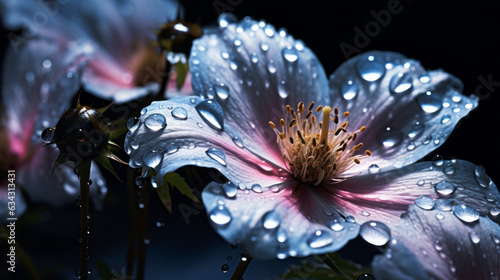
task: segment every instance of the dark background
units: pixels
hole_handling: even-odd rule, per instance
[[[498,144],[500,94],[500,73],[498,69],[500,45],[500,28],[497,19],[499,12],[493,1],[482,0],[467,2],[445,1],[403,1],[399,4],[402,10],[399,14],[392,14],[390,22],[379,31],[361,51],[378,50],[395,51],[420,61],[426,69],[442,69],[458,77],[464,84],[464,94],[469,95],[475,92],[481,94],[480,106],[461,121],[446,143],[426,158],[430,160],[435,154],[467,160],[485,167],[488,174],[496,183],[500,182],[499,166],[500,152]],[[240,20],[245,16],[266,20],[277,28],[284,27],[296,38],[304,41],[316,54],[329,75],[346,60],[339,46],[343,42],[354,45],[355,27],[364,30],[365,26],[374,20],[372,13],[387,9],[388,1],[328,1],[281,1],[223,0],[217,1],[181,1],[185,8],[185,19],[208,25],[215,25],[219,11],[233,12]],[[169,215],[153,195],[150,215],[150,241],[146,261],[146,279],[227,279],[236,266],[242,249],[229,247],[209,226],[205,214],[191,202],[182,196],[174,195],[174,215]],[[78,208],[73,205],[60,209],[54,210],[44,205],[32,205],[26,216],[34,220],[23,223],[18,229],[16,238],[32,258],[38,269],[51,276],[46,279],[72,279],[79,262],[79,250],[77,242],[79,231]],[[114,178],[107,176],[109,195],[104,206],[104,212],[92,212],[91,261],[102,259],[119,272],[124,265],[129,223],[125,187]],[[252,262],[245,279],[261,279],[280,275],[291,261]],[[189,223],[185,222],[178,207],[182,203],[200,211],[190,216]],[[344,251],[354,251],[357,259],[367,262],[373,252],[360,251],[354,244]],[[1,30],[2,54],[7,46],[6,31]],[[227,262],[231,270],[226,274],[222,273],[220,267]],[[489,80],[494,82],[488,89],[480,81]],[[22,266],[18,264],[19,271],[16,276],[23,280]],[[156,222],[165,223],[164,227],[155,227]],[[0,275],[4,275],[4,264],[2,260]]]

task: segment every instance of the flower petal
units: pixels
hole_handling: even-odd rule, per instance
[[[52,164],[47,163],[54,163],[59,153],[59,151],[50,147],[44,147],[40,146],[34,149],[34,153],[30,162],[23,166],[18,172],[18,181],[27,195],[32,201],[37,202],[47,203],[55,207],[62,207],[74,203],[78,198],[80,194],[80,184],[77,176],[74,172],[71,161],[57,167],[52,174]],[[90,186],[90,199],[98,210],[102,205],[102,200],[107,193],[107,189],[105,186],[105,181],[99,169],[92,163],[90,178],[93,182]]]
[[[86,41],[76,45],[69,45],[64,42],[50,39],[37,38],[30,41],[16,52],[12,47],[8,49],[3,67],[3,77],[2,96],[3,102],[6,106],[7,126],[9,134],[12,152],[16,154],[21,158],[25,156],[30,145],[34,146],[42,142],[40,136],[44,129],[56,123],[63,109],[67,107],[79,87],[80,69],[89,58],[92,52],[92,46]]]
[[[205,35],[194,42],[190,58],[190,67],[192,75],[192,85],[194,93],[207,98],[212,98],[218,102],[224,111],[226,122],[238,130],[241,136],[251,139],[256,147],[269,146],[273,147],[273,157],[281,157],[274,132],[269,128],[268,122],[272,121],[276,123],[285,115],[285,106],[289,104],[295,106],[301,101],[307,104],[312,101],[323,103],[329,103],[327,78],[323,68],[314,54],[300,40],[296,40],[284,31],[276,31],[273,26],[262,21],[258,22],[247,17],[239,23],[230,22],[226,21],[232,15],[222,14],[219,19],[220,25],[218,29],[207,30]]]
[[[301,257],[313,254],[319,254],[339,250],[350,240],[358,236],[359,224],[347,221],[315,195],[308,186],[297,187],[298,182],[292,182],[276,185],[271,189],[252,188],[251,190],[236,190],[236,186],[232,183],[220,184],[212,182],[203,190],[202,199],[206,207],[210,222],[217,232],[228,242],[234,244],[242,244],[249,252],[253,256],[260,259],[285,258],[291,256]],[[228,195],[227,188],[232,188],[236,191]],[[297,192],[292,191],[296,187]]]
[[[360,134],[359,141],[364,143],[365,147],[371,151],[373,155],[351,170],[352,173],[366,170],[370,165],[375,164],[382,168],[390,166],[394,168],[399,168],[417,161],[441,145],[448,137],[459,120],[468,114],[478,103],[478,97],[474,96],[467,97],[461,94],[462,84],[458,79],[443,71],[426,71],[419,62],[405,57],[397,53],[373,51],[357,56],[340,66],[330,78],[330,87],[332,94],[333,104],[343,110],[350,111],[349,126],[356,130],[363,125],[368,128],[364,133]]]
[[[257,183],[265,187],[290,180],[288,172],[283,169],[281,158],[265,158],[269,153],[269,147],[256,147],[252,138],[243,138],[231,123],[227,123],[225,114],[215,100],[204,100],[198,97],[177,97],[166,101],[154,102],[149,106],[143,109],[141,117],[135,125],[130,128],[124,144],[125,151],[130,155],[130,167],[152,167],[157,170],[160,176],[186,165],[193,165],[214,168],[218,170],[230,180],[236,184],[250,184]],[[253,151],[249,150],[248,146],[255,147]]]
[[[409,210],[403,217],[399,225],[393,232],[393,238],[384,256],[380,255],[376,256],[372,264],[377,279],[498,279],[500,270],[500,225],[482,216],[475,222],[466,224],[451,213],[438,210],[427,211],[412,205]]]
[[[496,186],[486,174],[482,168],[466,161],[458,160],[440,161],[418,163],[395,170],[381,171],[375,174],[352,177],[341,183],[320,187],[318,192],[328,203],[334,207],[343,215],[351,215],[356,218],[356,222],[361,223],[373,220],[385,223],[391,228],[395,226],[399,220],[401,214],[407,211],[409,205],[415,204],[432,209],[437,200],[441,200],[439,207],[450,212],[453,206],[464,204],[474,208],[479,214],[486,215],[491,210],[500,209],[500,195]],[[419,198],[425,195],[429,198]]]

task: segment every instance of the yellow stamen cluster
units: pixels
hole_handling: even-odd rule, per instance
[[[270,127],[274,130],[277,136],[277,141],[282,153],[283,160],[292,174],[301,181],[316,186],[325,181],[340,181],[345,180],[340,175],[358,163],[362,159],[372,154],[367,149],[363,155],[353,155],[364,146],[360,143],[350,146],[356,141],[358,133],[367,129],[363,126],[350,134],[347,130],[348,121],[346,120],[340,124],[339,111],[336,106],[333,110],[328,106],[318,106],[315,111],[322,112],[322,121],[318,122],[313,112],[315,102],[311,102],[306,111],[304,103],[300,101],[296,111],[290,106],[286,105],[287,116],[280,120],[280,131],[273,122],[269,122]],[[344,112],[341,116],[348,118],[350,112]],[[332,120],[333,127],[329,126]]]

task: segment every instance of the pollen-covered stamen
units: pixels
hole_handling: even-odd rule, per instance
[[[319,106],[314,110],[314,101],[306,108],[303,102],[299,102],[296,111],[289,105],[286,106],[287,116],[280,120],[281,132],[273,122],[269,122],[270,127],[276,132],[278,144],[282,152],[282,157],[290,172],[301,181],[315,186],[326,181],[344,181],[342,174],[365,158],[372,154],[367,149],[364,154],[356,154],[363,146],[362,142],[355,144],[358,134],[367,128],[363,126],[350,134],[347,129],[350,112],[345,112],[339,115],[339,111],[337,107],[333,109],[328,106]],[[314,111],[322,114],[321,121],[317,121]],[[344,118],[341,123],[340,117]]]

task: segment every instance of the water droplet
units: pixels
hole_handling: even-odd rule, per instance
[[[402,139],[402,133],[398,130],[390,129],[392,128],[388,127],[378,135],[378,139],[382,144],[384,147],[389,148],[393,147],[400,143]]]
[[[421,76],[420,75],[419,79],[421,83],[429,83],[431,79],[429,78],[431,77],[426,74],[425,74]]]
[[[445,115],[443,115],[441,119],[441,123],[444,124],[448,123],[451,119],[451,116],[447,114]]]
[[[210,126],[215,129],[220,130],[224,130],[224,114],[222,109],[220,105],[216,102],[212,100],[204,100],[195,107],[197,111],[204,121]]]
[[[277,241],[281,243],[285,242],[287,239],[287,235],[285,231],[286,230],[279,228],[281,229],[278,229],[276,237]]]
[[[368,169],[369,173],[374,174],[379,172],[380,171],[380,167],[376,164],[371,164],[373,165],[370,165]]]
[[[436,240],[434,243],[434,247],[436,251],[441,251],[443,250],[443,246],[440,240]]]
[[[226,166],[226,157],[225,153],[221,150],[217,148],[211,148],[207,150],[206,153],[209,157],[213,159],[219,163],[224,166]]]
[[[435,155],[432,160],[432,164],[437,167],[440,166],[442,166],[444,162],[444,158],[440,155]]]
[[[346,218],[345,216],[345,221],[351,223],[356,223],[355,218],[352,216],[347,216]]]
[[[240,148],[244,148],[244,146],[242,140],[238,137],[233,137],[232,139],[235,145],[239,147]]]
[[[372,275],[368,273],[365,273],[361,275],[356,279],[359,280],[376,280],[376,278]]]
[[[390,239],[391,235],[390,230],[388,226],[380,222],[373,221],[369,221],[361,225],[359,234],[365,241],[376,246],[382,246],[388,243]]]
[[[414,142],[410,142],[407,146],[407,150],[409,151],[413,151],[416,147],[415,143]]]
[[[499,216],[500,214],[500,208],[495,206],[492,206],[489,210],[489,215],[493,218],[495,218]]]
[[[52,139],[53,140],[55,132],[55,129],[53,128],[47,128],[43,130],[41,136],[42,140],[46,143],[51,143]]]
[[[224,184],[223,183],[222,188],[227,197],[232,198],[233,198],[236,196],[237,192],[237,186],[231,182],[228,182]]]
[[[308,245],[312,248],[315,249],[322,248],[330,245],[334,242],[333,238],[329,233],[318,230],[307,240]]]
[[[435,186],[435,191],[439,194],[443,196],[447,196],[451,194],[455,191],[456,188],[455,187],[452,183],[445,181],[438,183]]]
[[[410,129],[409,133],[408,131],[408,135],[410,138],[414,138],[416,137],[423,131],[425,126],[421,123],[417,121],[417,122],[414,123]]]
[[[413,79],[408,73],[402,74],[404,73],[397,73],[399,74],[393,76],[389,84],[389,87],[392,93],[396,94],[400,94],[405,93],[411,91],[411,90],[413,86]]]
[[[342,86],[341,91],[342,95],[345,100],[351,100],[357,96],[358,90],[358,85],[351,80],[349,80]]]
[[[260,44],[260,48],[263,52],[267,52],[269,49],[269,45],[267,43],[261,42]]]
[[[430,210],[434,207],[435,203],[435,202],[431,197],[427,196],[420,196],[419,198],[415,199],[415,205],[425,210]]]
[[[488,175],[487,175],[483,166],[477,165],[475,168],[474,172],[475,176],[477,182],[481,187],[486,188],[489,186],[491,181]]]
[[[132,117],[127,120],[127,127],[130,131],[134,131],[138,128],[139,118],[135,117]]]
[[[235,15],[230,13],[224,13],[220,15],[218,19],[218,23],[220,28],[225,28],[229,25],[237,22],[237,19]]]
[[[472,243],[477,244],[480,242],[480,236],[474,231],[473,231],[469,233],[469,236]]]
[[[262,193],[263,191],[261,185],[257,184],[253,184],[251,188],[254,192],[258,193]]]
[[[442,104],[440,99],[429,92],[428,92],[424,94],[420,94],[417,98],[418,103],[419,103],[422,110],[427,113],[435,113],[439,111],[442,107]]]
[[[177,119],[184,120],[186,120],[188,117],[188,113],[186,109],[182,107],[175,107],[171,112],[172,116]]]
[[[334,231],[341,231],[345,228],[342,222],[339,221],[335,219],[336,220],[332,220],[329,224],[330,228]]]
[[[293,63],[297,61],[299,57],[296,49],[292,47],[285,47],[287,48],[283,48],[282,53],[283,58],[288,62]]]
[[[435,215],[436,219],[441,220],[445,219],[444,218],[444,215],[440,213],[438,213]]]
[[[258,63],[259,59],[256,53],[252,53],[251,58],[251,62],[254,63]]]
[[[229,265],[228,264],[224,264],[221,266],[221,270],[223,273],[227,273],[229,269]]]
[[[145,165],[152,168],[156,168],[159,165],[163,158],[163,153],[157,150],[151,150],[147,152],[146,152],[143,157],[143,161]]]
[[[228,86],[222,83],[217,85],[216,86],[215,84],[214,89],[217,95],[221,100],[225,100],[229,97],[229,93],[230,91]]]
[[[381,62],[380,59],[376,58],[373,56],[369,56],[359,59],[359,60],[357,64],[357,69],[359,74],[365,81],[372,82],[379,80],[385,73],[385,68],[384,63]]]
[[[162,114],[154,113],[156,114],[152,114],[147,117],[144,122],[145,126],[152,130],[158,130],[164,128],[166,125],[166,118]]]
[[[215,209],[211,211],[209,215],[211,220],[216,224],[219,225],[225,225],[229,223],[232,219],[231,215],[229,211],[226,207],[222,205],[218,205]]]
[[[47,59],[43,61],[42,64],[43,68],[48,69],[50,69],[52,65],[52,64],[51,60]]]
[[[279,213],[273,210],[272,210],[263,215],[262,222],[264,228],[269,229],[274,229],[278,227],[280,225],[281,221],[281,217]]]
[[[371,215],[370,214],[370,213],[366,211],[362,211],[361,214],[362,215],[366,217]]]
[[[140,112],[140,114],[141,116],[147,113],[148,109],[147,111],[147,108],[143,108]]]
[[[417,181],[417,185],[419,186],[423,186],[425,183],[425,179],[420,179]]]
[[[471,206],[463,204],[459,205],[457,205],[453,207],[453,212],[456,217],[463,221],[468,223],[476,221],[479,219],[479,213]]]

